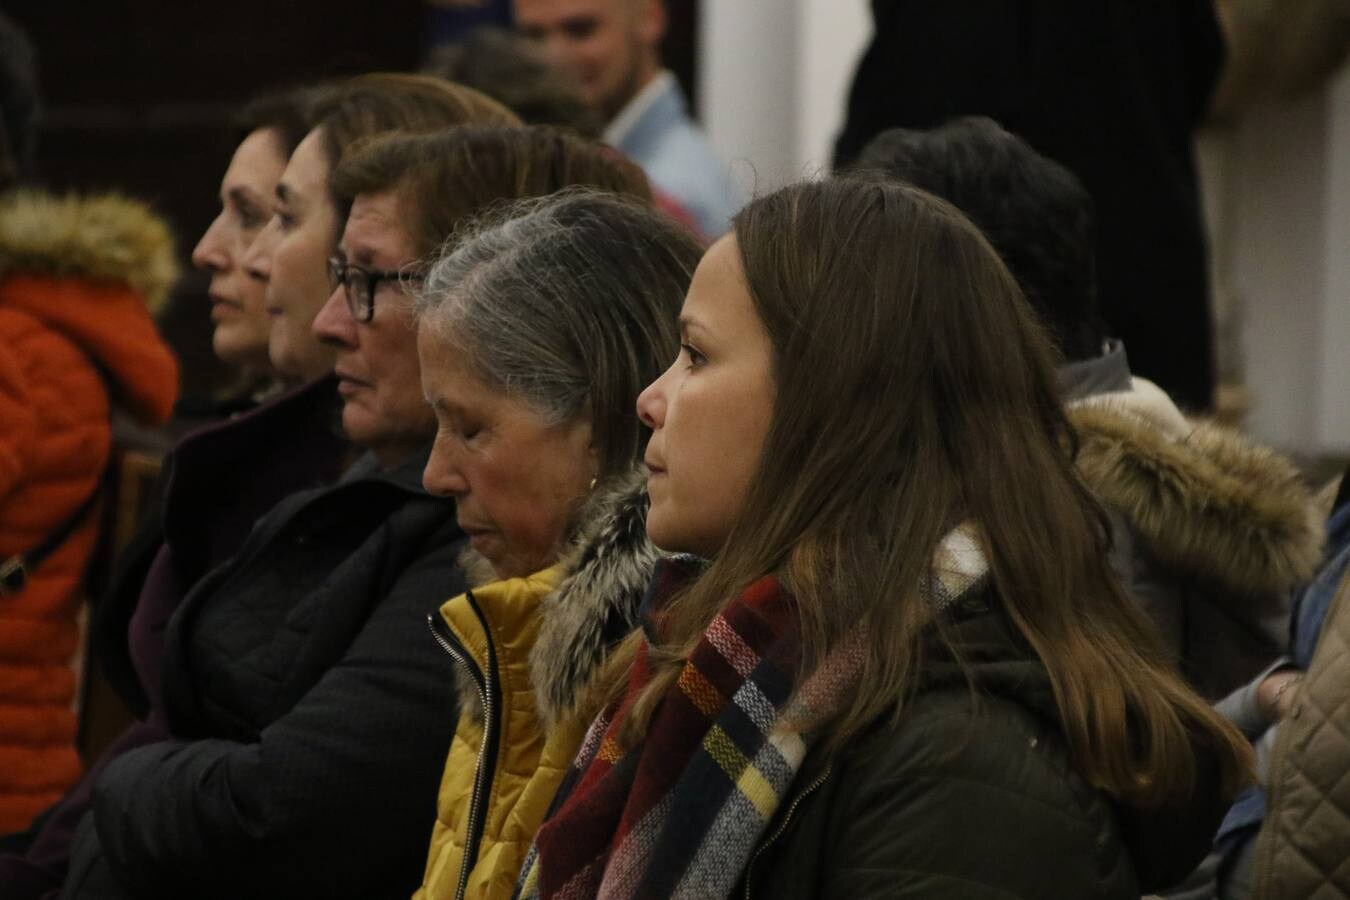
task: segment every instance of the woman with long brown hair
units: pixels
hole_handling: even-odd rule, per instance
[[[909,186],[855,178],[792,186],[751,203],[699,264],[680,318],[682,353],[638,401],[639,413],[651,428],[648,533],[659,548],[682,552],[657,570],[641,628],[615,656],[612,699],[597,718],[536,842],[518,891],[529,897],[786,896],[1132,897],[1180,878],[1203,855],[1226,800],[1248,771],[1245,745],[1165,664],[1148,626],[1109,571],[1105,519],[1072,470],[1072,438],[1055,394],[1050,347],[1008,272],[979,232],[953,207]]]

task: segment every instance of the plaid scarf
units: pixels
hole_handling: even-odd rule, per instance
[[[766,577],[751,585],[713,620],[656,713],[641,744],[623,752],[616,738],[632,701],[651,676],[646,642],[638,649],[624,698],[595,719],[525,862],[516,896],[532,900],[724,897],[733,889],[764,831],[787,794],[809,747],[810,737],[799,724],[837,708],[856,680],[861,657],[860,642],[844,642],[808,679],[794,687],[801,649],[795,604],[774,577]],[[985,561],[966,526],[946,537],[923,590],[940,610],[985,579]],[[698,573],[688,557],[662,561],[644,607],[648,611]],[[643,627],[651,634],[650,614]]]

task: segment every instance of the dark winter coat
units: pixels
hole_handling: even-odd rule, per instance
[[[860,62],[849,96],[845,124],[836,146],[836,165],[852,162],[870,139],[890,127],[931,128],[962,115],[987,115],[1075,174],[1095,200],[1099,233],[1097,263],[1101,310],[1111,335],[1125,339],[1137,372],[1159,384],[1188,409],[1211,406],[1214,374],[1205,249],[1191,134],[1203,118],[1223,60],[1222,39],[1211,0],[1113,0],[1085,3],[1056,0],[991,0],[938,3],[930,0],[873,0],[875,35]]]
[[[121,561],[110,591],[100,600],[94,619],[95,655],[114,688],[133,711],[143,718],[158,701],[162,629],[185,595],[206,574],[235,554],[257,521],[289,495],[336,482],[352,446],[338,428],[341,405],[334,376],[326,376],[237,417],[201,428],[186,436],[167,456],[161,478],[165,494],[155,523],[138,536]]]
[[[1047,672],[997,613],[977,602],[962,604],[949,637],[963,651],[979,692],[975,707],[965,676],[947,653],[934,646],[926,659],[921,689],[900,723],[879,722],[829,761],[819,749],[809,753],[786,801],[781,805],[735,896],[773,898],[962,898],[966,900],[1137,898],[1141,892],[1177,881],[1203,857],[1228,798],[1220,797],[1212,767],[1198,759],[1203,777],[1189,805],[1150,816],[1112,804],[1071,771]]]
[[[187,597],[170,623],[166,641],[163,691],[173,739],[134,750],[112,762],[94,787],[94,811],[82,827],[63,897],[406,897],[416,887],[435,805],[436,787],[455,721],[457,698],[452,662],[426,635],[426,615],[465,585],[455,562],[463,545],[452,502],[429,497],[419,487],[425,453],[389,472],[378,471],[367,457],[335,486],[292,496],[260,521],[234,559],[209,574]]]

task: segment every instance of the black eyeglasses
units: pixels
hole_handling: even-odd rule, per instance
[[[364,323],[372,320],[374,313],[374,297],[379,284],[384,281],[391,281],[403,285],[421,283],[422,275],[414,273],[371,270],[348,264],[342,257],[334,256],[328,259],[329,286],[334,290],[339,284],[343,285],[348,308],[355,321]]]

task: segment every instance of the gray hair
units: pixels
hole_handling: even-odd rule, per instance
[[[691,233],[664,214],[621,197],[592,190],[571,189],[552,196],[509,204],[459,230],[430,267],[414,306],[419,326],[464,354],[483,382],[521,399],[553,425],[590,416],[602,476],[625,471],[641,459],[647,437],[635,411],[636,396],[672,361],[678,350],[677,315],[702,249]]]

